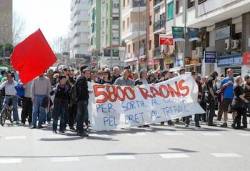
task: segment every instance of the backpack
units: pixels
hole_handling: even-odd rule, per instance
[[[70,100],[70,105],[76,104],[77,102],[77,88],[76,83],[71,87]]]

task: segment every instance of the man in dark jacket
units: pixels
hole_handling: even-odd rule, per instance
[[[208,126],[215,126],[215,124],[213,124],[213,118],[215,115],[215,98],[216,98],[214,89],[214,85],[216,78],[217,80],[218,74],[215,70],[209,77],[207,82],[208,96],[208,110],[209,108],[208,115]]]
[[[88,102],[89,96],[88,85],[88,81],[90,78],[91,74],[90,69],[83,67],[81,67],[81,76],[77,79],[76,86],[76,92],[77,110],[77,114],[76,118],[77,126],[77,134],[80,136],[88,136],[88,135],[84,129],[83,126],[84,121],[87,127],[88,125]]]

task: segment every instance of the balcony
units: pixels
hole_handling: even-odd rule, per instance
[[[136,54],[131,53],[127,53],[125,57],[125,61],[123,62],[127,63],[134,62],[138,60],[138,56],[134,55]]]
[[[164,3],[164,0],[154,0],[154,6],[156,6],[162,3]]]
[[[142,36],[146,34],[146,25],[142,24],[141,25],[137,24],[131,24],[128,30],[126,31],[128,32],[123,32],[122,35],[122,40],[125,40],[125,43],[127,40],[131,40],[137,38],[137,37]]]
[[[195,19],[192,19],[192,17],[188,16],[188,21],[187,25],[191,27],[202,27],[215,24],[216,23],[225,20],[229,18],[235,18],[245,13],[249,12],[250,6],[250,1],[248,0],[219,0],[221,1],[215,0],[201,0],[202,3],[198,4],[198,5],[195,12]]]
[[[122,16],[125,16],[132,12],[146,12],[146,0],[131,0],[133,1],[129,1],[129,3],[126,7],[122,7]]]
[[[154,31],[155,33],[158,32],[156,33],[164,31],[166,24],[166,20],[164,19],[156,21],[154,23]]]
[[[158,47],[154,49],[154,57],[152,58],[157,59],[161,58],[161,47]]]

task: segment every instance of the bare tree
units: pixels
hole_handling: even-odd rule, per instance
[[[18,15],[15,13],[14,12],[13,19],[13,44],[15,45],[17,44],[23,39],[25,27],[25,23],[23,19]]]
[[[54,38],[52,45],[53,50],[58,53],[60,53],[69,52],[70,50],[70,41],[68,37],[59,37],[55,39]]]

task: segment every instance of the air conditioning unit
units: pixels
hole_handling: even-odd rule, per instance
[[[230,46],[230,41],[231,40],[227,39],[225,41],[225,49],[228,50],[229,50]]]
[[[239,42],[240,44],[239,40],[232,40],[231,48],[233,49],[237,49],[239,46]]]

